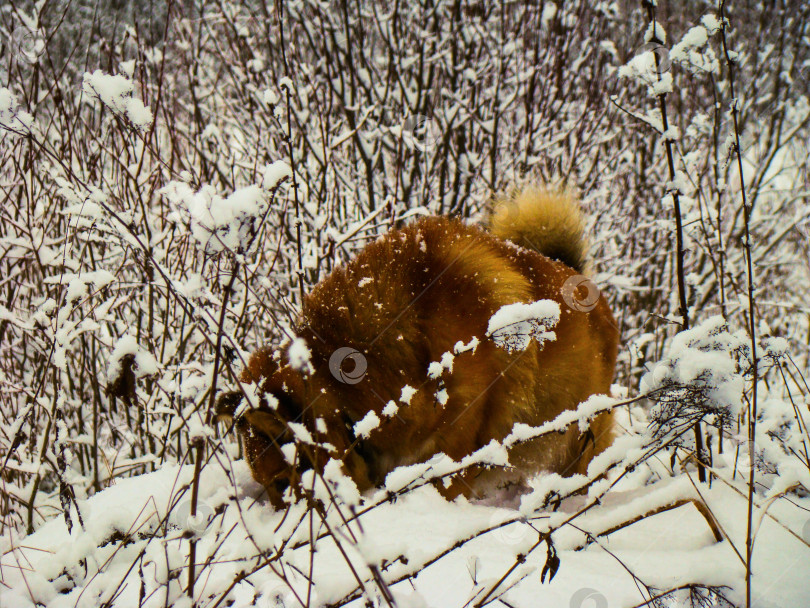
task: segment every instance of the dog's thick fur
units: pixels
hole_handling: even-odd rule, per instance
[[[273,504],[281,505],[281,493],[304,467],[323,466],[331,458],[342,459],[345,469],[362,491],[382,483],[386,475],[397,466],[423,461],[441,451],[456,460],[509,433],[516,422],[539,426],[597,393],[608,393],[613,376],[618,342],[616,326],[604,296],[590,310],[574,309],[565,303],[562,288],[567,279],[584,271],[586,252],[582,219],[576,203],[568,194],[535,189],[498,204],[487,231],[446,217],[426,217],[369,244],[357,257],[322,280],[305,300],[298,333],[311,351],[311,369],[294,369],[284,348],[275,355],[268,349],[255,352],[243,373],[242,382],[259,384],[262,393],[276,397],[244,412],[236,421],[253,474],[267,489]],[[511,470],[471,471],[447,488],[440,488],[447,496],[485,494],[497,488],[516,483],[541,470],[567,474],[584,472],[593,456],[611,444],[612,415],[605,413],[593,420],[587,438],[574,426],[564,433],[517,446],[510,451]],[[524,352],[507,352],[485,337],[490,317],[504,305],[545,299],[559,302],[561,312],[554,339],[541,345],[534,341]],[[282,447],[293,439],[286,421],[301,423],[316,440],[334,445],[333,453],[306,445],[304,463],[292,468],[283,457]],[[341,382],[328,364],[334,352],[344,346],[358,350],[366,360],[365,375],[356,383]],[[469,343],[475,336],[480,342],[476,350],[459,353],[440,379],[430,379],[427,368],[460,342]],[[373,409],[382,422],[367,438],[356,438],[351,428]],[[220,420],[232,417],[242,393],[230,393],[219,401]],[[390,400],[400,405],[397,415],[389,418],[380,413]],[[418,389],[408,404],[401,401],[404,385]],[[435,395],[444,387],[447,401],[442,405]],[[351,376],[352,362],[343,363]]]

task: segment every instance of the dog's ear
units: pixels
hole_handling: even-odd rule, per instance
[[[215,413],[216,421],[231,424],[234,422],[233,417],[243,397],[242,391],[230,391],[220,395],[216,403]]]

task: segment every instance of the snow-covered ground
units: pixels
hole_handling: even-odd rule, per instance
[[[585,530],[596,535],[645,505],[650,508],[677,496],[697,496],[689,479],[685,474],[647,487],[618,486],[603,503],[552,535],[560,565],[552,581],[540,581],[548,550],[544,542],[531,552],[551,513],[497,527],[521,516],[514,507],[475,505],[462,498],[449,503],[429,485],[371,510],[350,526],[355,538],[341,531],[342,544],[357,572],[372,589],[367,561],[383,567],[387,582],[419,570],[416,576],[390,586],[398,606],[449,608],[476,605],[523,553],[526,557],[490,596],[493,605],[521,607],[624,608],[641,605],[650,597],[647,589],[668,590],[693,583],[719,588],[732,601],[742,602],[745,568],[735,550],[745,555],[745,484],[732,488],[719,481],[699,489],[709,507],[716,506],[720,526],[729,539],[717,543],[703,516],[690,504],[646,518],[578,550],[586,541]],[[304,511],[293,508],[287,516],[252,498],[260,492],[242,461],[236,461],[228,477],[219,467],[204,468],[199,522],[189,521],[188,494],[175,503],[167,528],[158,531],[158,521],[166,515],[170,499],[192,477],[193,467],[166,467],[157,472],[123,480],[86,501],[81,508],[85,527],[68,532],[63,518],[52,519],[2,557],[1,607],[138,606],[189,605],[184,593],[189,542],[183,538],[183,528],[202,530],[197,548],[197,564],[216,551],[216,563],[200,568],[194,592],[200,606],[296,606],[308,596],[307,574],[310,570],[308,518],[292,533]],[[754,514],[758,527],[754,556],[754,603],[757,608],[807,608],[810,573],[810,499],[774,502],[765,514]],[[317,542],[310,605],[328,605],[343,599],[358,586],[336,545],[328,538]],[[563,502],[554,517],[577,512],[588,498],[582,496]],[[269,564],[230,588],[239,572],[251,572],[263,550]],[[459,541],[494,527],[437,560],[432,561]],[[168,574],[179,577],[167,599],[165,581]],[[275,550],[283,538],[288,542],[279,559]],[[120,542],[120,534],[133,536],[134,543]],[[662,605],[679,606],[676,594]],[[294,592],[276,574],[286,574]],[[315,520],[315,534],[325,532]],[[108,542],[118,532],[118,542]]]

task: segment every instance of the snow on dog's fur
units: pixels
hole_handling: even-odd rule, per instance
[[[259,386],[259,407],[241,408],[242,391],[224,395],[217,406],[220,420],[233,420],[244,442],[245,454],[255,478],[267,488],[272,503],[281,505],[281,493],[309,467],[323,467],[330,458],[339,459],[362,491],[380,484],[394,467],[421,462],[440,451],[457,460],[510,433],[515,422],[539,426],[595,394],[609,392],[617,354],[618,332],[604,296],[586,306],[571,306],[573,279],[585,271],[586,248],[583,223],[576,201],[564,193],[531,188],[497,204],[487,230],[447,217],[425,217],[368,245],[352,261],[334,270],[306,296],[297,332],[299,339],[277,352],[265,348],[253,354],[240,380]],[[592,421],[589,432],[582,435],[576,425],[563,434],[540,438],[510,449],[511,469],[470,470],[441,491],[447,496],[479,496],[518,484],[540,470],[569,474],[584,472],[591,459],[612,441],[612,418],[608,412]],[[559,305],[560,315],[549,340],[532,340],[524,350],[506,349],[487,336],[489,320],[506,305],[551,300]]]

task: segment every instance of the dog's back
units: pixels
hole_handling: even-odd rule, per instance
[[[343,462],[361,489],[381,483],[394,467],[421,461],[440,451],[457,460],[494,440],[502,440],[517,422],[538,426],[596,393],[608,393],[613,376],[618,338],[613,318],[603,296],[585,306],[569,306],[571,279],[583,271],[586,256],[581,217],[574,201],[563,195],[535,190],[499,204],[489,231],[444,217],[425,218],[369,244],[353,261],[329,274],[306,298],[299,330],[311,352],[312,372],[305,377],[285,363],[276,369],[265,350],[256,354],[243,379],[265,383],[263,390],[282,395],[293,418],[299,414],[314,434],[325,426],[323,440],[353,452]],[[509,453],[514,471],[473,471],[446,493],[488,492],[495,487],[519,481],[541,469],[566,474],[583,471],[592,456],[611,443],[611,417],[605,413],[592,424],[589,442],[574,427],[562,436],[547,437],[516,447]],[[559,303],[561,313],[553,341],[533,342],[524,351],[508,352],[486,337],[489,320],[503,306],[547,299]],[[268,416],[250,412],[244,416],[255,433],[272,438],[280,433],[277,424],[264,421]],[[382,422],[365,437],[355,437],[352,428],[372,410]],[[251,466],[259,479],[269,487],[263,470],[279,468],[260,464],[278,450],[269,444]],[[356,352],[345,371],[335,367],[336,357]]]

